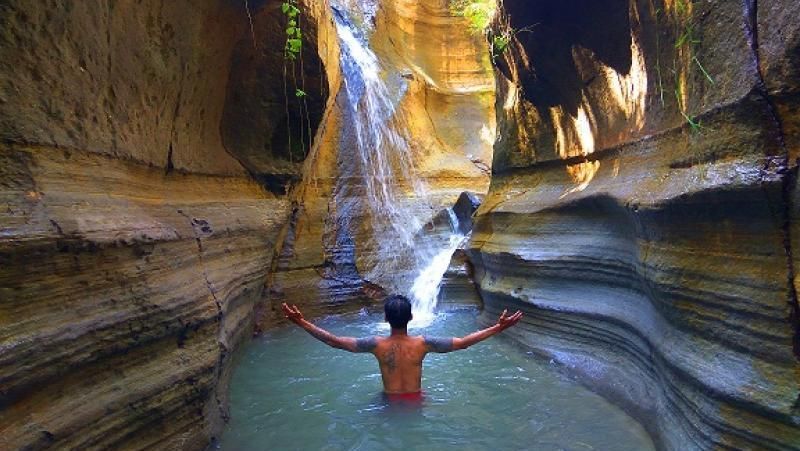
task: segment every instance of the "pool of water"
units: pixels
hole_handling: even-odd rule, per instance
[[[241,355],[231,381],[230,404],[231,420],[215,448],[225,450],[304,449],[325,450],[371,450],[394,449],[436,450],[532,449],[542,450],[653,450],[653,444],[641,426],[615,406],[560,374],[548,364],[533,357],[502,336],[492,338],[469,349],[447,354],[430,354],[424,362],[423,385],[426,397],[422,407],[388,405],[381,396],[381,379],[376,360],[371,354],[353,354],[330,348],[294,326],[273,331],[248,344]],[[363,313],[325,318],[316,323],[337,334],[356,337],[386,334],[387,330],[381,316]],[[409,333],[445,336],[462,336],[478,328],[476,311],[442,313],[428,326]]]

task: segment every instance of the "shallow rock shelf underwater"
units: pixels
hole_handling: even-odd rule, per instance
[[[381,396],[381,379],[377,363],[371,354],[353,354],[329,348],[298,328],[286,327],[271,332],[247,345],[239,359],[231,382],[230,403],[231,420],[219,443],[212,448],[223,450],[304,449],[334,450],[433,449],[637,450],[654,449],[652,441],[641,426],[612,404],[562,375],[547,363],[537,359],[504,336],[494,337],[467,350],[446,354],[430,354],[424,362],[423,387],[426,396],[422,407],[390,405]],[[317,323],[337,334],[356,337],[386,334],[387,326],[381,315],[363,313],[327,317]],[[479,328],[476,310],[438,313],[433,323],[423,329],[412,329],[409,333],[443,336],[461,336]]]

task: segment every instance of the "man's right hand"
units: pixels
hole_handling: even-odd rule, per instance
[[[290,307],[287,303],[283,303],[281,307],[286,318],[296,324],[300,324],[304,319],[303,315],[295,304]]]
[[[518,323],[521,318],[523,314],[520,310],[509,316],[507,313],[507,310],[504,310],[498,320],[496,325],[500,326],[501,330],[504,330]]]

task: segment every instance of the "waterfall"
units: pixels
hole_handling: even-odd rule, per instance
[[[359,207],[369,213],[377,255],[364,276],[368,281],[397,274],[398,268],[411,266],[414,279],[391,289],[405,291],[412,301],[415,318],[423,319],[432,317],[441,280],[454,250],[464,237],[457,233],[457,219],[450,209],[450,236],[445,240],[431,238],[421,240],[424,227],[431,222],[434,211],[426,185],[417,172],[406,119],[397,106],[407,87],[407,82],[397,73],[385,70],[377,56],[369,46],[369,37],[377,8],[377,0],[331,0],[341,51],[341,62],[348,114],[355,142],[358,174],[347,174],[363,179],[363,192],[367,205]]]
[[[411,296],[415,304],[414,315],[417,320],[426,321],[432,317],[436,305],[442,278],[449,266],[453,254],[466,237],[458,232],[458,220],[452,209],[447,209],[449,219],[454,232],[450,234],[448,245],[430,258],[426,266],[420,267],[411,289]]]

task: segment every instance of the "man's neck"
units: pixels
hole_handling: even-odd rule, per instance
[[[404,336],[408,335],[407,330],[407,328],[392,328],[391,331],[391,336]]]

